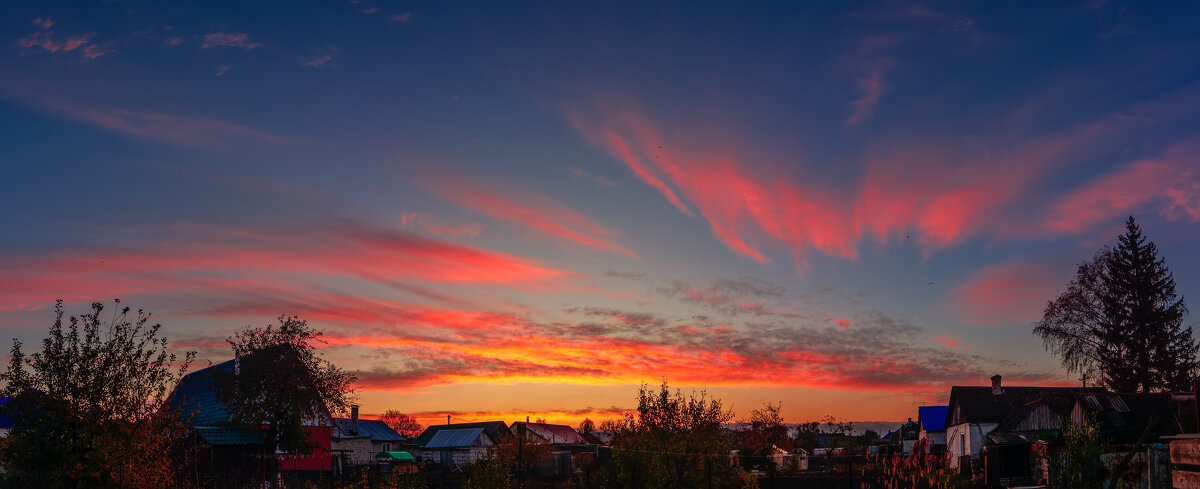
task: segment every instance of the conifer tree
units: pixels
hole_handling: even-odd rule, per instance
[[[1126,392],[1178,391],[1189,390],[1200,366],[1197,357],[1197,344],[1190,327],[1182,325],[1187,309],[1183,298],[1176,295],[1174,279],[1154,243],[1147,240],[1131,215],[1115,248],[1104,247],[1091,261],[1080,264],[1076,276],[1062,295],[1048,303],[1042,319],[1036,323],[1034,333],[1042,337],[1046,348],[1061,357],[1063,364],[1071,371],[1099,381],[1112,390]]]

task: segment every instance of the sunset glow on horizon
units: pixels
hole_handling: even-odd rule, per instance
[[[323,355],[359,376],[356,391],[365,416],[396,408],[425,422],[544,419],[568,424],[613,419],[635,406],[638,387],[663,383],[721,398],[741,419],[765,403],[782,401],[785,420],[899,421],[916,416],[916,406],[946,403],[951,385],[984,385],[996,373],[1009,385],[1077,385],[1030,329],[1084,260],[1115,239],[1132,214],[1173,272],[1181,297],[1200,299],[1200,61],[1196,61],[1198,7],[1095,2],[1022,6],[948,3],[793,6],[775,10],[679,3],[463,5],[357,0],[305,4],[224,2],[174,5],[133,1],[14,3],[1,7],[0,148],[0,333],[38,346],[61,298],[69,315],[111,299],[151,312],[177,350],[198,350],[197,368],[233,357],[225,338],[239,328],[295,314],[324,333]]]

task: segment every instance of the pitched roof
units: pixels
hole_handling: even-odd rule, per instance
[[[372,441],[383,442],[402,442],[407,439],[395,431],[382,421],[359,419],[357,431],[353,430],[353,421],[348,418],[334,418],[335,431],[335,435],[343,437],[350,436],[368,436]]]
[[[183,415],[186,422],[192,426],[204,426],[224,424],[230,422],[232,416],[226,405],[217,399],[215,380],[217,372],[232,374],[234,369],[234,359],[208,367],[190,373],[184,376],[176,386],[167,401],[167,406]]]
[[[926,431],[940,431],[945,430],[946,415],[948,410],[948,406],[920,406],[918,409],[918,416],[920,424],[920,429]]]
[[[251,446],[262,445],[262,440],[255,434],[247,429],[236,427],[223,427],[201,426],[195,428],[197,434],[209,444],[216,446]]]
[[[1105,393],[1105,389],[1101,387],[1004,387],[1001,394],[993,394],[992,387],[962,386],[952,386],[946,419],[946,426],[964,423],[1001,423],[1016,410],[1040,399],[1056,411],[1061,412],[1071,407],[1074,392]]]
[[[469,428],[465,429],[445,429],[437,431],[429,441],[423,447],[427,449],[452,448],[463,448],[477,446],[477,442],[485,431],[483,428]]]
[[[169,408],[178,410],[190,426],[206,426],[226,424],[232,421],[232,412],[217,396],[217,379],[223,376],[227,377],[234,374],[236,358],[186,374],[179,382],[168,398],[166,404]],[[272,359],[271,355],[291,355],[295,358],[296,352],[289,344],[278,344],[241,357],[242,368],[256,364],[255,359]],[[296,372],[286,372],[291,375]]]
[[[1093,415],[1103,438],[1119,442],[1135,442],[1153,417],[1156,423],[1151,428],[1152,439],[1162,435],[1174,434],[1179,430],[1175,424],[1176,408],[1170,393],[1077,393],[1074,398],[1084,411]]]
[[[437,432],[444,429],[454,429],[483,428],[484,430],[493,441],[498,441],[505,437],[513,435],[511,431],[506,423],[502,421],[491,421],[487,422],[480,422],[438,425],[431,425],[419,436],[411,441],[415,446],[426,446]]]
[[[570,444],[585,444],[588,442],[582,437],[571,426],[540,423],[514,422],[510,428],[515,433],[530,432],[551,443]]]

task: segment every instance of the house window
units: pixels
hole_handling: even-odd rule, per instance
[[[967,451],[966,445],[965,434],[960,433],[960,438],[959,442],[960,446],[960,456],[964,456],[967,455]]]
[[[387,452],[392,451],[391,448],[391,444],[389,443],[383,443],[383,451]]]

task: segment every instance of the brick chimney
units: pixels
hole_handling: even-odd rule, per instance
[[[1001,383],[1002,375],[995,375],[991,377],[991,381],[992,391],[993,395],[999,395],[1004,394],[1004,390]]]
[[[356,436],[358,433],[359,407],[357,404],[351,404],[351,430]]]

